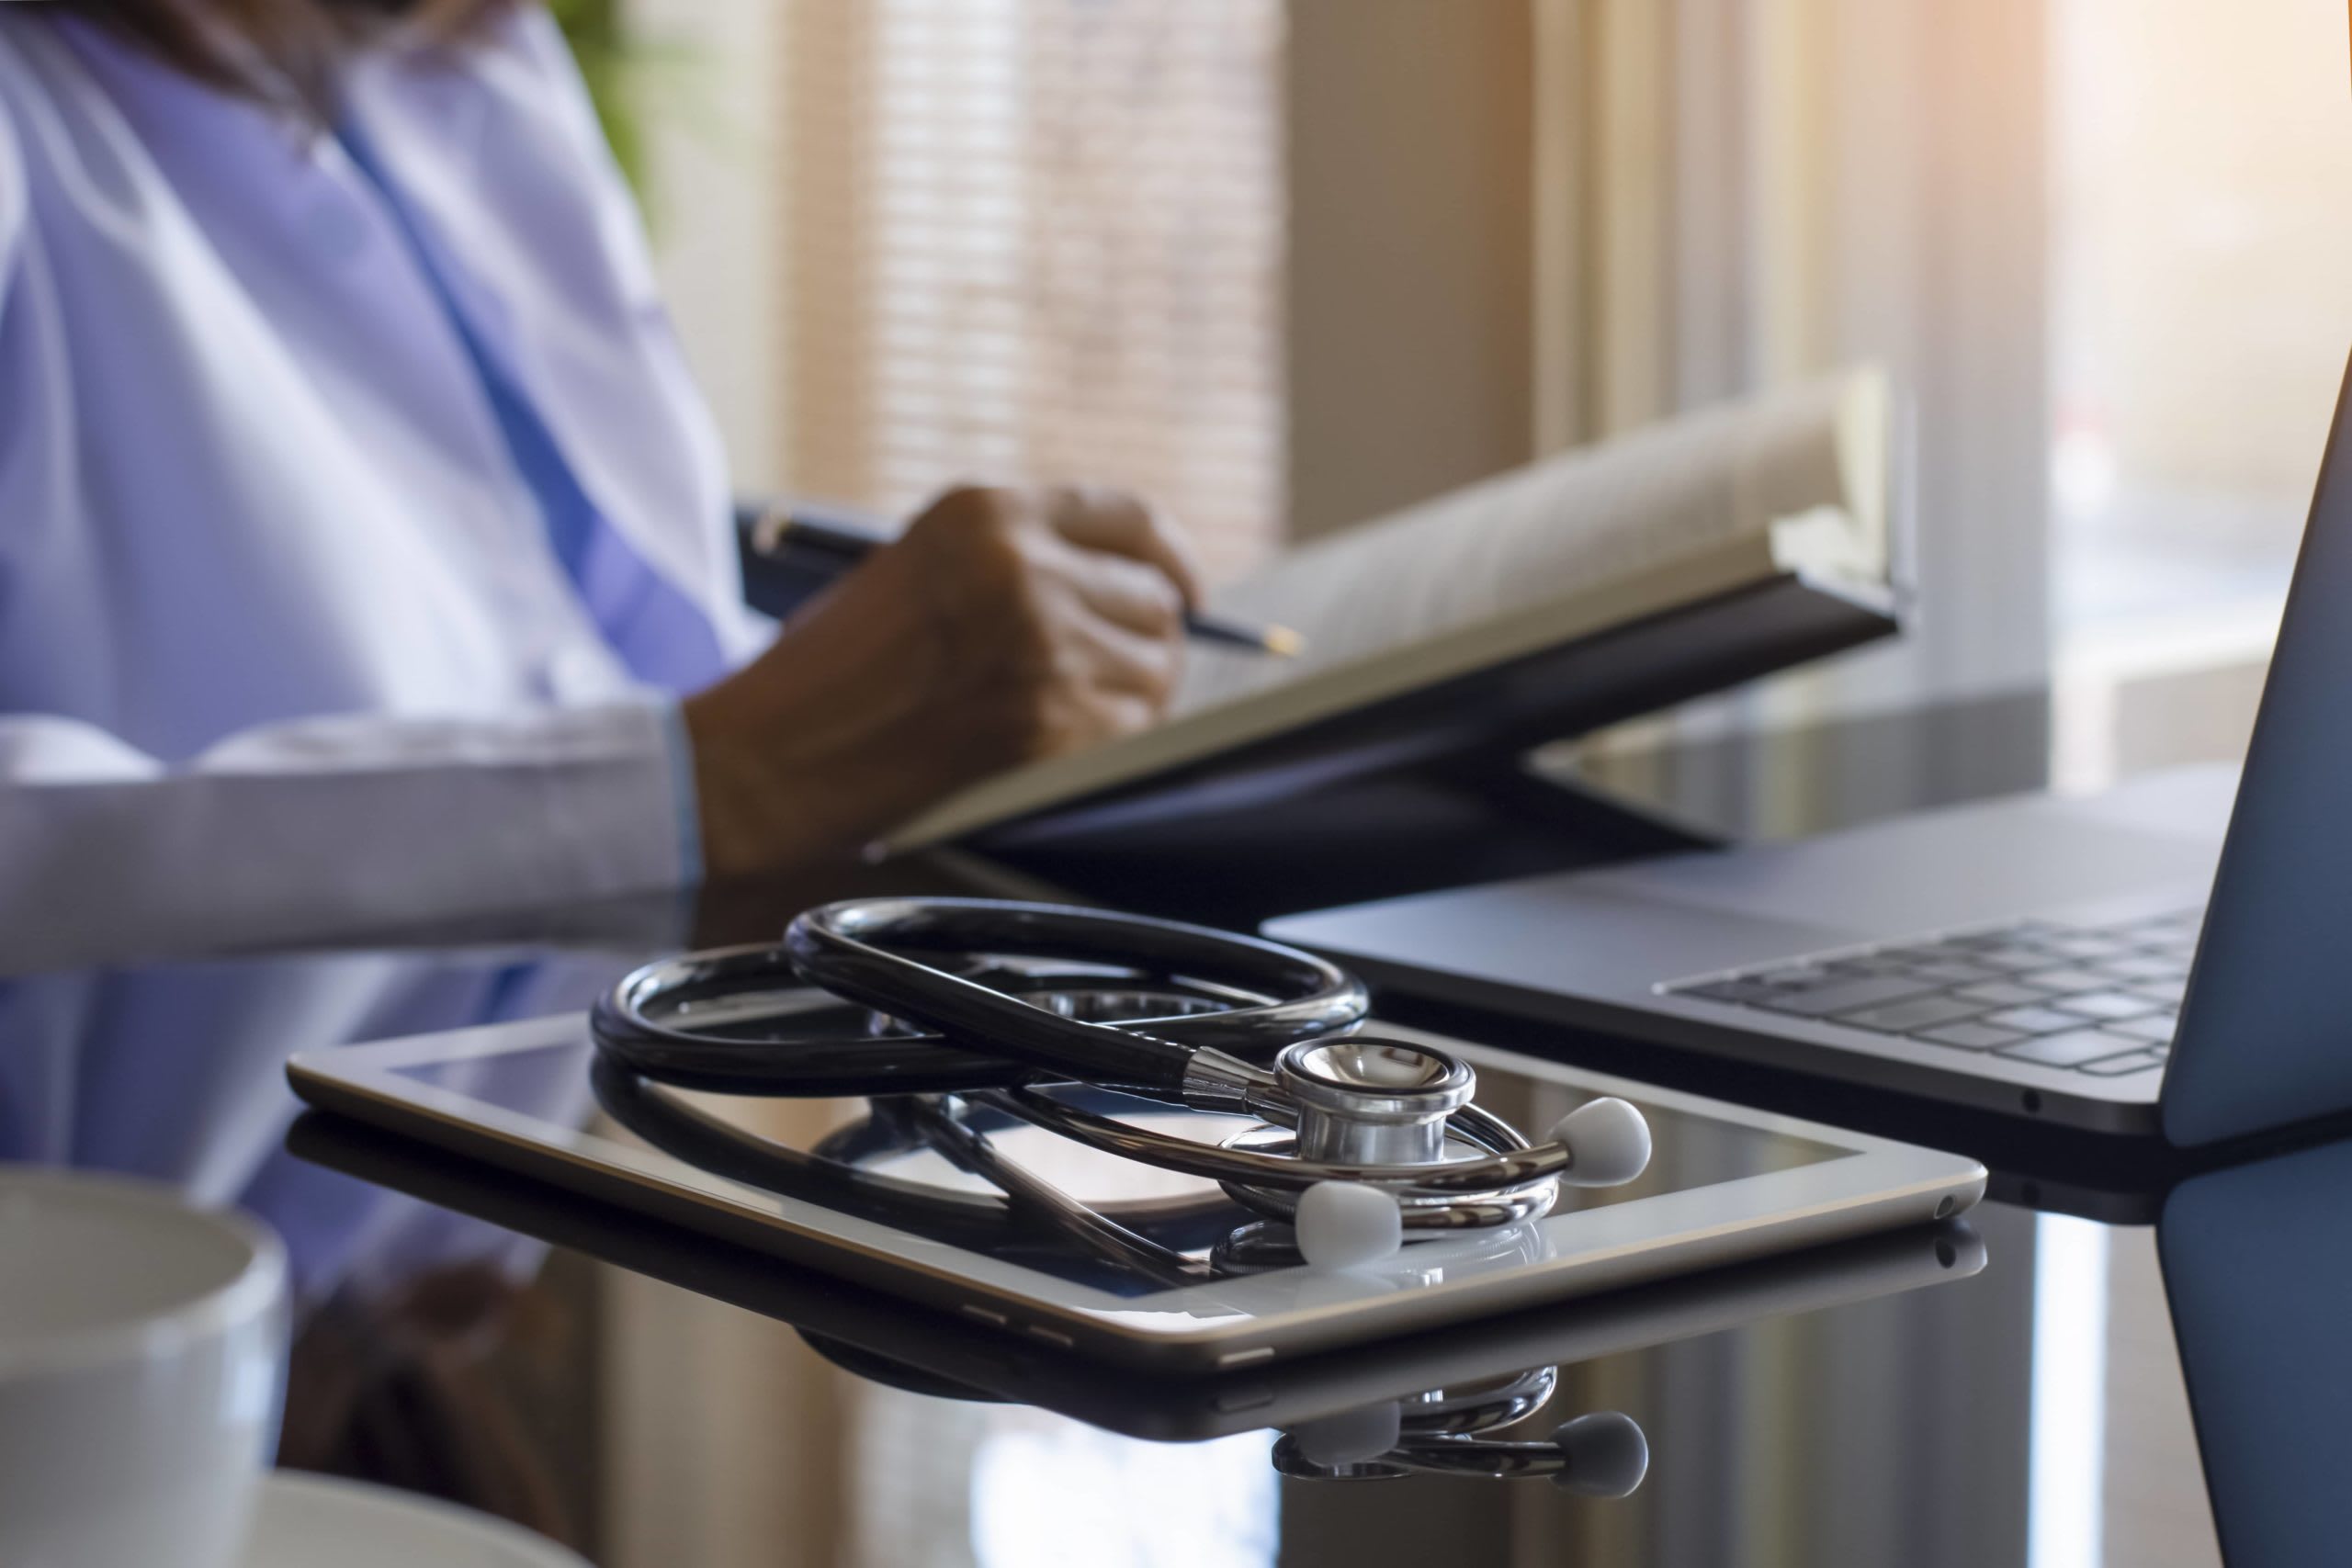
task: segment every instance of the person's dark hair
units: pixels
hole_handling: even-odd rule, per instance
[[[99,21],[187,74],[226,91],[319,119],[333,116],[337,66],[349,51],[397,32],[426,41],[455,39],[510,5],[512,0],[59,0],[59,8]]]

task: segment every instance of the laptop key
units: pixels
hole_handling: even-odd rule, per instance
[[[2132,950],[2129,943],[2106,937],[2086,933],[2079,936],[2058,936],[2037,939],[2034,945],[2067,959],[2077,961],[2094,961],[2120,956]]]
[[[1987,982],[1998,979],[2004,972],[1991,967],[1956,960],[1942,960],[1938,962],[1913,964],[1909,971],[1912,975],[1951,985]]]
[[[1983,1003],[1989,1007],[2030,1005],[2045,1000],[2051,994],[2030,985],[2012,981],[1995,981],[1959,987],[1952,993],[1962,999]]]
[[[2015,977],[2020,981],[2051,992],[2063,993],[2097,991],[2114,988],[2116,983],[2112,978],[2085,968],[2058,967],[2023,973]]]
[[[2120,1055],[2138,1054],[2116,1035],[2095,1029],[2078,1029],[2069,1032],[2051,1034],[1999,1050],[1999,1056],[2060,1067],[2078,1067],[2091,1062]]]
[[[2099,1076],[2120,1076],[2158,1068],[2165,1065],[2165,1055],[2151,1049],[2121,1056],[2106,1058],[2085,1064],[2080,1070],[2086,1073]]]
[[[1837,1014],[1834,1022],[1886,1033],[1906,1033],[1974,1016],[1984,1010],[1982,1005],[1962,1001],[1946,995],[1929,995]]]
[[[2169,1044],[2177,1027],[2177,1014],[2168,1010],[2153,1012],[2143,1016],[2107,1022],[2101,1025],[2105,1031],[2129,1038],[2157,1044]]]
[[[2052,967],[2053,956],[2036,948],[2015,944],[2005,944],[1973,950],[1968,954],[1971,962],[2007,972],[2014,973]]]
[[[1824,1017],[1916,996],[1937,989],[1935,982],[1897,976],[1834,979],[1826,984],[1778,989],[1769,996],[1758,998],[1753,1005],[1796,1016]]]
[[[2177,981],[2136,983],[2130,987],[2135,993],[2151,998],[2164,1007],[2177,1010],[2185,997],[2187,980],[2185,976]]]
[[[2105,1021],[2125,1020],[2142,1016],[2159,1010],[2158,1006],[2145,998],[2115,991],[2076,993],[2054,998],[2051,1004],[2054,1008]]]
[[[2011,1029],[2029,1034],[2051,1034],[2083,1029],[2085,1021],[2080,1016],[2060,1012],[2044,1007],[2026,1006],[1984,1014],[1982,1021],[1996,1027]]]
[[[2027,1035],[1973,1021],[1957,1022],[1917,1032],[1916,1037],[1924,1041],[1966,1050],[1991,1050],[2030,1038]]]
[[[2143,953],[2103,962],[2095,966],[2098,971],[2126,981],[2165,980],[2185,976],[2187,964],[2168,956]]]

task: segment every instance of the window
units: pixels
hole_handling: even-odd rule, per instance
[[[1277,538],[1283,507],[1281,6],[1278,0],[1189,0],[1181,7],[1131,0],[802,0],[786,22],[787,482],[799,492],[901,512],[957,479],[1083,479],[1119,483],[1155,497],[1187,521],[1219,570],[1242,567]]]
[[[2078,638],[2152,617],[2275,615],[2298,540],[2352,333],[2352,126],[2348,121],[2345,7],[2337,1],[2052,0],[2052,525],[2057,623]]]

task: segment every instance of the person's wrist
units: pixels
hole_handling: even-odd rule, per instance
[[[745,809],[755,795],[741,776],[742,761],[728,740],[728,727],[718,711],[725,706],[713,691],[686,698],[680,705],[680,719],[686,737],[692,773],[692,783],[706,880],[722,881],[752,870],[752,846],[755,836]]]
[[[763,670],[748,671],[681,703],[681,717],[688,739],[706,874],[709,880],[767,874],[854,853],[875,836],[955,782],[933,777],[936,757],[924,737],[892,720],[892,701],[870,689],[876,683],[856,660],[824,657],[841,649],[801,648],[810,657],[776,660]]]

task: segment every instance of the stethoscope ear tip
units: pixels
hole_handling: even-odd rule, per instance
[[[1295,1427],[1291,1433],[1301,1459],[1317,1470],[1327,1471],[1375,1462],[1398,1446],[1402,1438],[1402,1409],[1397,1401],[1390,1400],[1318,1418]]]
[[[1555,1429],[1551,1441],[1561,1452],[1564,1466],[1553,1478],[1557,1486],[1578,1495],[1604,1498],[1623,1498],[1636,1490],[1645,1477],[1650,1456],[1645,1433],[1631,1417],[1616,1411],[1599,1411],[1577,1416]]]
[[[1554,1124],[1547,1136],[1570,1150],[1571,1163],[1560,1180],[1574,1187],[1610,1187],[1632,1181],[1645,1171],[1653,1152],[1649,1125],[1638,1108],[1621,1099],[1603,1096],[1573,1110]]]
[[[1307,1187],[1300,1196],[1294,1219],[1298,1252],[1310,1267],[1344,1269],[1384,1260],[1398,1253],[1403,1240],[1402,1213],[1395,1197],[1379,1188],[1359,1182],[1325,1180]]]

